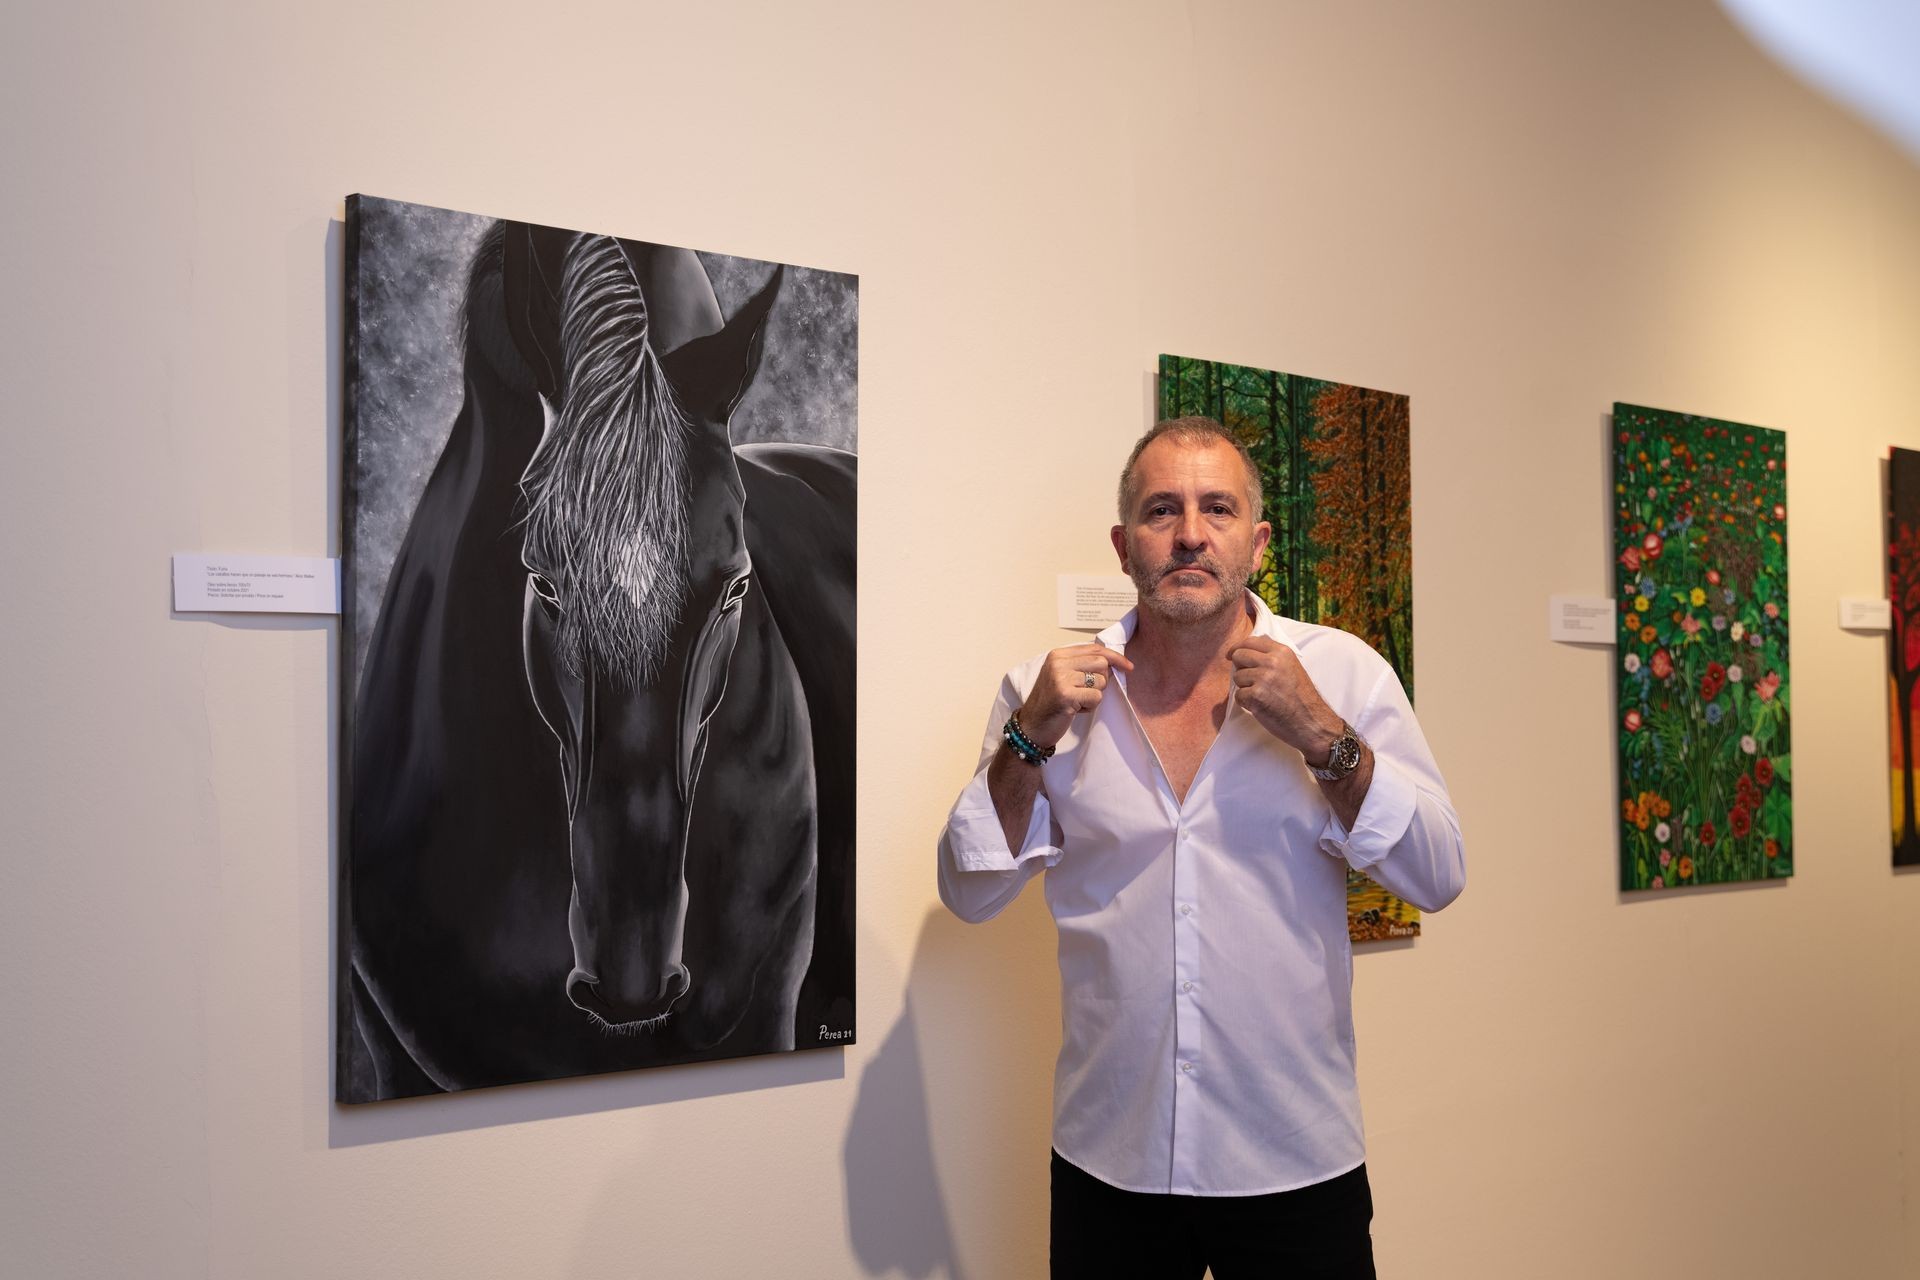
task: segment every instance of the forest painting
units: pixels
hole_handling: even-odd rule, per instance
[[[1619,623],[1618,674],[1621,889],[1649,890],[1784,877],[1793,874],[1786,522],[1786,446],[1780,431],[1618,403],[1613,418],[1614,555]]]
[[[854,1039],[854,659],[858,285],[852,276],[354,195],[347,202],[342,792],[336,1098],[354,1102],[851,1043]]]
[[[1341,628],[1363,638],[1392,665],[1411,699],[1414,693],[1413,660],[1409,403],[1408,397],[1320,379],[1199,359],[1162,355],[1159,361],[1159,418],[1202,415],[1220,421],[1245,444],[1259,469],[1273,535],[1251,585],[1277,613],[1302,621]],[[1356,872],[1348,871],[1349,935],[1355,942],[1412,937],[1420,933],[1420,912]]]
[[[1891,613],[1890,652],[1892,845],[1894,866],[1920,866],[1920,832],[1916,832],[1915,772],[1916,697],[1920,697],[1920,451],[1893,448],[1889,461],[1888,592]]]

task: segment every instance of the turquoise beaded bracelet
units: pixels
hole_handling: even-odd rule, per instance
[[[1055,747],[1040,748],[1022,730],[1015,711],[1003,727],[1003,738],[1016,755],[1030,765],[1039,766],[1054,755]]]

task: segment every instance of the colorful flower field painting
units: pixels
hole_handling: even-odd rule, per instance
[[[1622,889],[1645,890],[1785,877],[1793,874],[1787,578],[1785,437],[1780,431],[1617,403],[1614,413],[1615,573],[1621,627],[1618,660]]]
[[[1891,452],[1888,476],[1889,513],[1888,536],[1888,596],[1891,607],[1890,653],[1892,846],[1894,866],[1920,866],[1920,832],[1916,831],[1915,769],[1915,736],[1920,727],[1920,716],[1916,716],[1916,700],[1920,695],[1920,452],[1895,448]]]
[[[1413,693],[1409,408],[1407,396],[1252,367],[1162,354],[1159,361],[1159,418],[1204,415],[1224,423],[1245,444],[1259,469],[1273,537],[1250,585],[1278,613],[1298,620],[1343,628],[1367,640],[1393,666],[1410,698]],[[1348,872],[1349,935],[1355,942],[1414,937],[1420,932],[1420,912],[1356,872]]]

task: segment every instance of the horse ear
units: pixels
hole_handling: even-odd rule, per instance
[[[688,342],[660,359],[682,407],[698,421],[726,424],[751,385],[761,357],[766,318],[782,284],[784,267],[777,267],[767,283],[740,308],[719,331]]]

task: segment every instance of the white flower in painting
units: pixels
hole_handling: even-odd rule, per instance
[[[1637,654],[1627,654],[1624,660],[1624,669],[1629,674],[1636,674],[1641,668],[1641,660]]]
[[[1659,843],[1664,843],[1669,839],[1671,832],[1669,824],[1665,822],[1660,822],[1654,829],[1655,838]]]
[[[1740,740],[1740,748],[1746,754],[1751,755],[1755,753],[1757,749],[1757,745],[1756,741],[1752,735],[1743,735]]]
[[[1740,641],[1745,633],[1745,628],[1743,622],[1735,621],[1730,624],[1729,632],[1730,638],[1734,641]]]
[[[1743,678],[1743,670],[1738,664],[1729,666],[1726,670],[1727,680],[1732,683],[1740,683]]]

